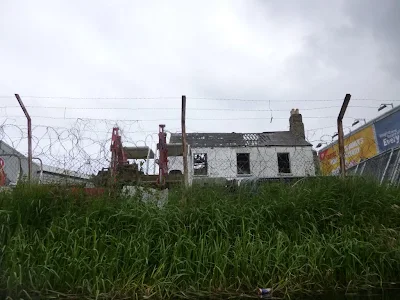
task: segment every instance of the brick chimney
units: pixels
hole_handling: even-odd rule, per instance
[[[290,113],[289,124],[290,122],[290,131],[295,135],[303,139],[305,139],[305,134],[304,125],[302,120],[302,116],[299,112],[299,109],[295,108],[297,109],[292,109]]]

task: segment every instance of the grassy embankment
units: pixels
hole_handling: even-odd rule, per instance
[[[266,184],[255,193],[249,193],[244,190],[233,192],[217,187],[193,188],[187,192],[189,196],[186,205],[181,204],[180,190],[170,194],[169,204],[163,209],[133,200],[113,199],[85,199],[60,191],[49,192],[45,187],[19,187],[11,194],[0,194],[0,291],[8,293],[58,293],[83,296],[131,296],[136,294],[162,296],[244,292],[252,294],[257,287],[271,287],[279,294],[342,288],[361,288],[384,285],[400,281],[400,191],[355,179],[343,180],[326,178],[294,185]]]

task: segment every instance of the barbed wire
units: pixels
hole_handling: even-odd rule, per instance
[[[292,177],[312,176],[319,172],[325,175],[337,174],[339,169],[337,153],[337,146],[326,148],[329,144],[334,143],[334,133],[317,136],[318,131],[337,127],[331,126],[305,129],[307,140],[318,152],[318,157],[309,145],[299,144],[276,146],[272,143],[270,147],[257,146],[257,140],[252,140],[251,134],[247,136],[249,144],[239,145],[240,151],[235,146],[229,147],[211,147],[206,146],[194,148],[190,158],[190,172],[192,179],[203,179],[221,177],[230,179],[239,178],[259,178],[287,176]],[[157,134],[157,127],[151,129],[142,127],[141,122],[152,121],[180,121],[180,118],[140,119],[135,120],[123,119],[93,118],[81,118],[31,115],[33,120],[39,119],[74,120],[72,124],[64,126],[41,124],[33,124],[32,131],[33,154],[35,158],[40,158],[47,168],[72,171],[80,174],[85,177],[94,176],[110,165],[110,148],[112,128],[116,126],[120,128],[124,146],[145,146],[151,148],[156,154]],[[377,135],[388,135],[387,140],[395,141],[400,130],[391,128],[389,123],[386,128],[380,128],[378,133],[371,129],[363,130],[346,140],[346,164],[349,169],[366,160],[371,161],[382,153],[382,147],[376,140]],[[7,122],[12,118],[25,118],[25,116],[6,116],[0,127],[0,137],[2,142],[6,143],[26,156],[27,134],[27,125]],[[266,120],[266,117],[207,118],[192,118],[188,117],[187,120],[207,121],[242,120]],[[182,157],[170,156],[169,161],[169,171],[183,171]],[[336,116],[312,116],[303,116],[303,119],[336,119]],[[146,174],[155,173],[156,163],[154,158],[146,170]],[[18,163],[14,158],[14,162],[7,161],[7,169],[14,163],[14,170],[19,170]],[[180,128],[169,128],[167,132],[169,136],[174,133],[180,133]],[[383,173],[381,166],[386,164],[380,160],[380,165],[376,167],[377,172]],[[385,167],[395,176],[396,168]],[[289,116],[273,118],[289,121]],[[345,130],[351,133],[353,128],[345,125]],[[247,111],[236,109],[221,109],[228,111]],[[191,130],[200,134],[203,130]],[[316,142],[326,145],[317,147]],[[393,159],[386,156],[385,162]],[[331,110],[332,106],[327,106],[323,108]],[[35,163],[36,172],[40,167]],[[44,105],[36,108],[49,108]],[[55,107],[60,110],[65,107]],[[138,159],[138,164],[144,161]],[[106,108],[92,108],[102,110]],[[350,116],[346,119],[355,119]],[[247,133],[242,133],[244,138]]]
[[[33,156],[41,159],[45,166],[44,170],[55,170],[62,173],[63,171],[79,173],[81,177],[86,178],[90,176],[94,176],[103,168],[109,167],[111,156],[110,149],[112,128],[117,125],[104,119],[101,121],[76,120],[76,122],[69,127],[42,125],[32,127],[32,134]],[[27,143],[27,126],[18,126],[14,124],[3,124],[0,127],[0,139],[2,142],[0,150],[0,158],[3,151],[10,153],[16,153],[17,149],[26,157],[27,155],[26,147]],[[128,123],[123,120],[123,127],[120,126],[120,133],[123,140],[124,146],[139,146],[143,145],[150,148],[155,151],[157,140],[157,128],[149,134],[139,130],[136,122]],[[6,158],[12,161],[7,163],[8,173],[18,173],[18,159],[14,158]],[[39,170],[39,165],[35,164],[35,175]],[[13,148],[14,151],[3,145],[6,144]],[[153,169],[154,161],[148,166]],[[10,164],[14,166],[10,171]],[[26,174],[27,169],[23,170]]]

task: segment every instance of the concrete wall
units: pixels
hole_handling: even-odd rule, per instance
[[[315,171],[314,158],[311,146],[306,147],[271,147],[223,148],[192,148],[192,154],[189,160],[189,177],[193,177],[193,162],[192,158],[195,153],[207,153],[208,159],[208,177],[233,179],[251,176],[263,178],[271,178],[289,176],[299,177],[310,176],[315,176]],[[250,175],[237,175],[236,153],[250,153]],[[291,174],[279,174],[278,167],[277,153],[289,153],[290,160]],[[169,170],[179,170],[183,171],[183,157],[169,157],[169,161],[168,166]]]
[[[183,175],[183,156],[169,156],[168,159],[168,171],[177,170],[181,171]],[[189,184],[193,183],[192,182],[193,176],[193,160],[192,149],[189,149],[188,154],[188,164]]]
[[[89,181],[88,180],[80,178],[76,178],[65,176],[61,174],[50,173],[44,172],[43,175],[41,183],[44,184],[61,184],[59,185],[66,184],[85,184]]]

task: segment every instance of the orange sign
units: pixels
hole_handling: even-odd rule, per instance
[[[373,126],[369,126],[360,131],[359,131],[348,137],[344,139],[345,155],[345,159],[346,169],[350,168],[357,164],[361,161],[372,157],[377,155],[377,148],[374,136]],[[338,142],[336,144],[325,150],[319,153],[321,169],[323,175],[334,175],[339,174],[340,167],[340,163],[338,153]]]

